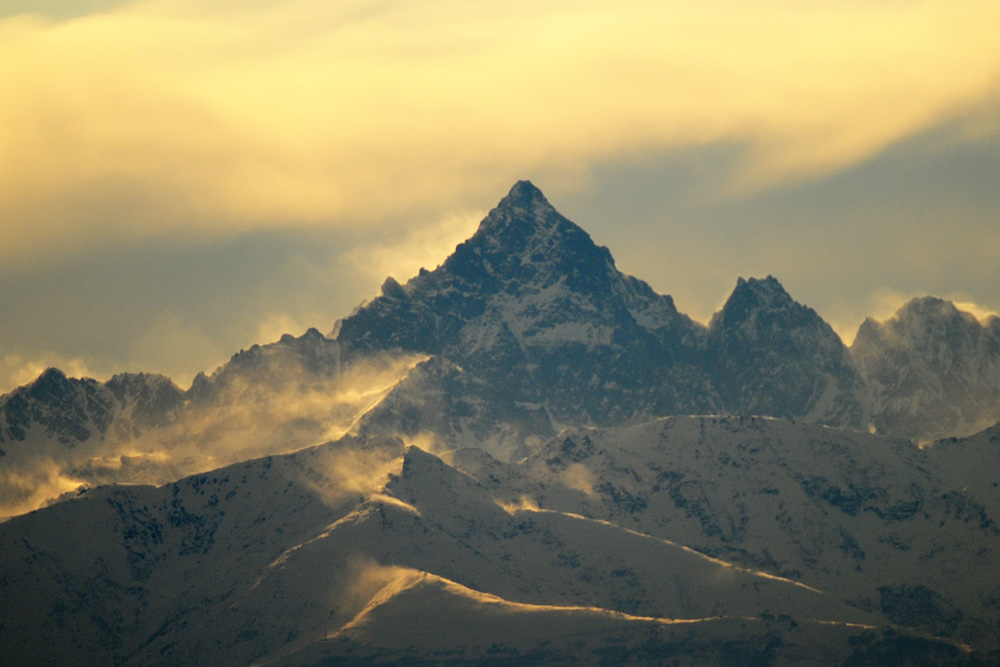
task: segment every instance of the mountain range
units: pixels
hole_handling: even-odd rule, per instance
[[[0,525],[0,597],[9,601],[0,620],[0,648],[25,664],[522,664],[883,664],[887,658],[923,664],[995,664],[1000,646],[1000,493],[995,482],[1000,422],[1000,318],[981,321],[937,297],[916,298],[885,322],[866,320],[850,348],[815,311],[795,301],[774,277],[742,280],[706,327],[677,311],[672,299],[618,270],[609,251],[556,211],[535,186],[522,180],[440,266],[401,284],[390,276],[378,294],[323,334],[316,330],[249,348],[184,391],[163,375],[121,374],[104,383],[49,371],[0,399],[0,513],[19,515]]]

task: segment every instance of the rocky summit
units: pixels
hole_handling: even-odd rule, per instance
[[[1000,421],[1000,318],[991,318],[983,322],[960,310],[953,303],[934,297],[923,297],[912,300],[887,321],[880,323],[870,319],[862,324],[851,351],[871,388],[873,421],[880,431],[926,441],[948,436],[970,434]]]
[[[479,229],[434,271],[423,271],[403,286],[390,278],[378,297],[341,322],[334,333],[342,349],[363,352],[402,350],[447,358],[476,380],[501,390],[490,410],[511,415],[513,405],[535,406],[537,435],[547,436],[567,424],[619,425],[671,414],[758,414],[802,418],[837,426],[865,429],[869,422],[866,386],[848,351],[833,331],[815,312],[795,302],[775,279],[740,281],[730,300],[707,328],[678,312],[671,297],[657,294],[649,285],[618,270],[608,249],[595,245],[587,233],[558,213],[535,186],[521,181],[482,222]],[[450,443],[472,445],[476,442],[461,437],[457,415],[447,434]],[[420,430],[420,419],[410,419],[410,431]],[[407,401],[412,415],[415,401]]]

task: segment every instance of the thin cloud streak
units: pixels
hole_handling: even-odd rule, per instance
[[[349,267],[352,272],[366,277],[373,281],[383,281],[390,275],[402,283],[415,276],[422,267],[429,270],[435,268],[434,259],[444,259],[461,243],[471,236],[487,213],[481,212],[476,214],[450,216],[438,222],[410,230],[401,237],[374,244],[358,246],[343,254],[338,264]]]
[[[0,194],[6,238],[0,262],[27,263],[82,246],[175,235],[212,238],[259,228],[310,225],[362,227],[439,211],[442,202],[481,207],[481,193],[520,176],[542,175],[566,189],[580,189],[595,162],[668,147],[741,140],[754,148],[732,178],[736,190],[839,168],[869,156],[881,148],[998,94],[1000,51],[992,27],[1000,23],[1000,5],[976,2],[791,4],[777,0],[748,6],[727,0],[698,4],[633,2],[610,9],[597,2],[472,4],[453,1],[323,4],[307,0],[296,2],[232,3],[136,2],[108,12],[57,22],[26,14],[0,20],[0,86],[16,93],[0,99]]]

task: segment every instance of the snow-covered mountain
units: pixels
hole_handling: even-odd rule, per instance
[[[1000,661],[1000,490],[1000,425],[963,437],[1000,419],[1000,320],[979,321],[938,298],[916,299],[885,323],[866,321],[850,351],[814,311],[794,300],[775,278],[742,280],[707,327],[678,312],[671,298],[618,271],[609,252],[554,209],[535,186],[520,181],[442,265],[402,284],[389,277],[378,296],[338,322],[329,337],[315,329],[243,351],[184,391],[162,376],[123,374],[104,382],[71,379],[54,369],[0,399],[0,514],[19,514],[0,525],[0,654],[10,664],[425,665],[675,664],[984,665]],[[950,436],[924,448],[913,441]]]
[[[763,415],[791,418],[803,418],[817,423],[856,428],[868,424],[868,400],[865,381],[838,335],[815,311],[794,301],[775,278],[770,276],[763,280],[740,280],[724,306],[713,318],[709,327],[709,342],[711,377],[725,412],[738,415]]]
[[[0,443],[56,441],[64,445],[86,442],[93,437],[126,437],[130,431],[139,431],[168,424],[173,421],[182,402],[182,391],[166,377],[146,374],[119,374],[104,384],[90,379],[67,378],[59,369],[49,368],[30,384],[1,397],[0,404],[4,419],[0,426]],[[13,456],[19,451],[8,444]]]
[[[1000,319],[982,323],[933,297],[914,301],[885,323],[866,321],[850,351],[816,312],[794,300],[775,278],[739,280],[731,296],[706,328],[677,311],[671,298],[618,270],[608,249],[596,246],[586,232],[558,213],[535,186],[522,180],[482,222],[478,230],[435,270],[424,270],[403,285],[388,277],[380,295],[340,321],[328,337],[315,330],[242,351],[210,375],[200,375],[187,392],[152,376],[120,376],[104,386],[89,380],[68,380],[54,370],[0,400],[0,476],[9,481],[0,495],[0,515],[21,512],[78,484],[123,481],[158,483],[246,458],[289,451],[346,433],[395,435],[441,448],[480,447],[503,459],[519,459],[566,426],[623,426],[675,414],[767,415],[929,441],[939,437],[968,435],[1000,420]]]
[[[616,525],[675,540],[727,561],[794,579],[824,591],[859,608],[881,612],[894,622],[978,644],[996,642],[1000,562],[998,517],[1000,494],[994,486],[1000,439],[981,436],[951,443],[950,447],[919,449],[909,441],[770,418],[710,417],[673,417],[622,429],[570,429],[545,445],[521,467],[531,470],[524,481],[510,480],[513,495],[540,496],[545,507],[611,521]],[[977,470],[958,462],[959,453],[984,465]],[[549,480],[548,490],[538,489],[537,479]]]
[[[502,421],[521,408],[535,411],[532,421],[542,427],[535,435],[548,436],[563,423],[620,424],[654,415],[710,411],[717,407],[704,366],[705,329],[677,311],[670,297],[658,295],[644,282],[618,272],[608,249],[596,246],[585,231],[559,214],[532,184],[520,181],[483,221],[478,230],[434,271],[423,271],[403,286],[389,278],[379,297],[339,323],[335,336],[345,349],[368,352],[400,350],[444,357],[461,369],[464,384],[482,383],[497,390],[476,418]],[[461,433],[462,412],[446,413],[456,434]],[[475,444],[455,437],[456,444]]]
[[[434,271],[423,271],[403,286],[389,278],[380,296],[340,323],[334,333],[345,349],[370,351],[402,350],[444,357],[454,364],[448,381],[484,390],[458,393],[461,398],[473,394],[477,400],[452,407],[439,399],[426,402],[428,377],[415,381],[416,391],[405,382],[391,396],[393,405],[405,406],[405,412],[392,412],[388,403],[365,419],[366,428],[389,429],[412,436],[426,430],[453,446],[484,444],[469,422],[506,435],[503,425],[519,424],[505,441],[493,441],[491,451],[504,457],[523,453],[525,439],[548,437],[566,424],[620,425],[672,414],[730,413],[799,417],[834,425],[864,429],[868,423],[865,385],[841,340],[813,311],[794,302],[775,279],[740,281],[730,300],[707,328],[678,312],[669,296],[657,295],[646,283],[618,271],[608,250],[595,245],[584,231],[558,213],[535,186],[521,181],[482,222],[478,231]]]
[[[34,509],[44,502],[83,483],[102,479],[102,470],[110,464],[119,474],[134,478],[141,477],[152,463],[139,452],[122,446],[142,433],[171,428],[178,420],[183,409],[183,392],[166,377],[146,374],[120,374],[103,384],[91,379],[69,379],[58,369],[48,369],[34,381],[0,398],[0,517]],[[106,459],[113,451],[119,454],[113,463]]]
[[[929,454],[902,442],[777,420],[722,418],[671,418],[635,428],[569,430],[543,445],[533,457],[517,465],[498,461],[480,450],[462,450],[441,458],[391,438],[346,438],[291,454],[248,461],[158,487],[107,485],[0,525],[0,598],[4,599],[0,651],[13,664],[440,664],[677,664],[733,664],[734,656],[748,656],[749,664],[881,664],[915,654],[934,655],[933,664],[992,664],[997,646],[998,530],[972,491],[959,491],[926,471]],[[960,443],[985,455],[982,442]]]
[[[881,323],[868,319],[862,325],[850,351],[871,386],[873,397],[872,411],[875,425],[882,432],[923,440],[970,434],[1000,422],[1000,318],[992,317],[982,323],[950,302],[933,297],[915,298],[900,309],[893,317]]]

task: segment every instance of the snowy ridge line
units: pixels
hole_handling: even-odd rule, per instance
[[[823,591],[797,581],[760,571],[738,566],[723,560],[702,553],[690,547],[665,539],[653,536],[621,526],[605,520],[587,517],[579,514],[523,505],[519,506],[498,500],[496,504],[512,515],[519,513],[551,514],[585,522],[602,525],[644,539],[678,548],[716,565],[736,571],[800,587],[818,595],[826,595]]]
[[[754,617],[718,616],[689,619],[675,619],[636,615],[594,606],[537,604],[514,602],[492,594],[481,592],[440,576],[424,571],[405,568],[395,568],[403,571],[398,578],[381,589],[355,618],[330,637],[334,637],[358,626],[365,622],[365,618],[374,610],[390,601],[393,597],[419,586],[428,584],[437,585],[454,594],[483,605],[494,605],[502,607],[508,612],[529,613],[556,612],[599,614],[618,620],[640,622],[652,622],[664,625],[698,624],[725,619],[760,620]],[[823,621],[823,623],[834,625],[841,623],[837,621]],[[852,627],[867,627],[860,624],[843,624]]]

